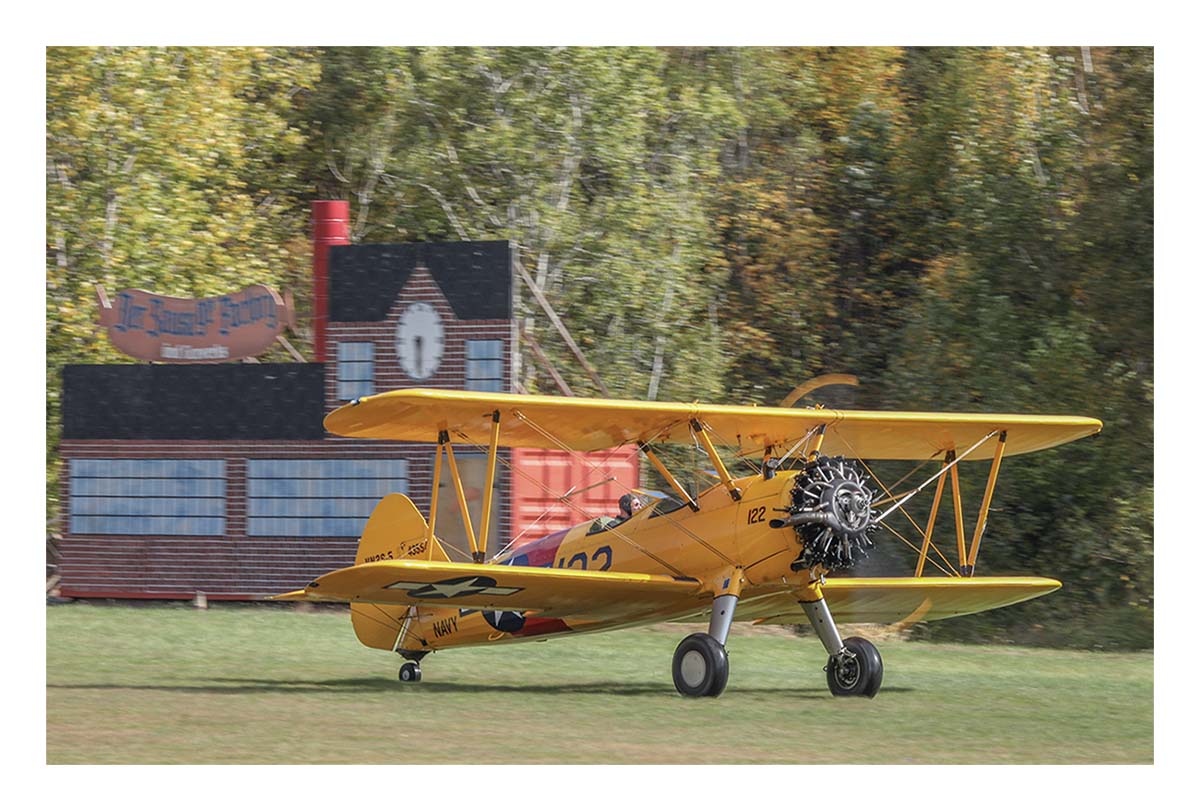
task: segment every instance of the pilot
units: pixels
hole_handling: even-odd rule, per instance
[[[622,522],[628,520],[634,513],[642,508],[642,503],[639,497],[634,494],[626,494],[620,497],[618,504],[619,508],[618,522]]]

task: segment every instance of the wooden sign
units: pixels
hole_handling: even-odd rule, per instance
[[[285,298],[264,285],[253,285],[235,293],[200,300],[160,295],[137,289],[121,289],[110,302],[103,287],[96,286],[100,308],[100,325],[107,328],[109,338],[117,349],[137,359],[177,363],[208,363],[243,359],[264,352],[285,329],[294,327],[294,312],[290,294]]]

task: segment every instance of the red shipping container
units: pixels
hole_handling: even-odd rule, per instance
[[[520,544],[578,524],[601,515],[617,516],[619,497],[639,486],[639,452],[635,446],[623,446],[617,448],[587,453],[569,453],[565,451],[524,448],[514,448],[512,452],[511,505],[511,536],[515,544]]]

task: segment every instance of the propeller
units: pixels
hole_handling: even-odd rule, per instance
[[[856,376],[845,374],[827,374],[812,378],[796,387],[784,398],[779,402],[779,407],[789,408],[801,398],[820,388],[832,385],[842,385],[859,386],[859,381]]]

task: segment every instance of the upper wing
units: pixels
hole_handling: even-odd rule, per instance
[[[1006,456],[1048,448],[1099,432],[1103,423],[1088,417],[1029,415],[853,411],[667,403],[406,388],[363,398],[329,413],[324,422],[327,431],[344,436],[433,442],[443,426],[455,440],[486,446],[490,441],[493,411],[501,413],[499,442],[501,446],[593,451],[633,442],[692,442],[690,423],[694,418],[704,424],[714,442],[749,450],[766,446],[785,447],[819,425],[827,426],[822,451],[829,455],[845,455],[868,459],[928,459],[950,450],[964,451],[992,431],[1007,432]],[[992,439],[971,452],[970,458],[991,458],[997,439]]]
[[[279,595],[276,599],[436,605],[465,608],[532,611],[559,617],[585,616],[596,619],[628,616],[649,611],[655,611],[699,597],[701,586],[696,580],[659,575],[431,561],[397,560],[362,564],[330,572],[309,584],[304,590]]]
[[[1021,602],[1050,593],[1061,587],[1060,581],[1039,577],[993,577],[853,578],[829,578],[821,588],[833,617],[839,622],[856,623],[886,623],[932,621],[981,612]],[[794,602],[771,599],[753,609],[760,623],[783,624],[804,624],[808,619]]]

